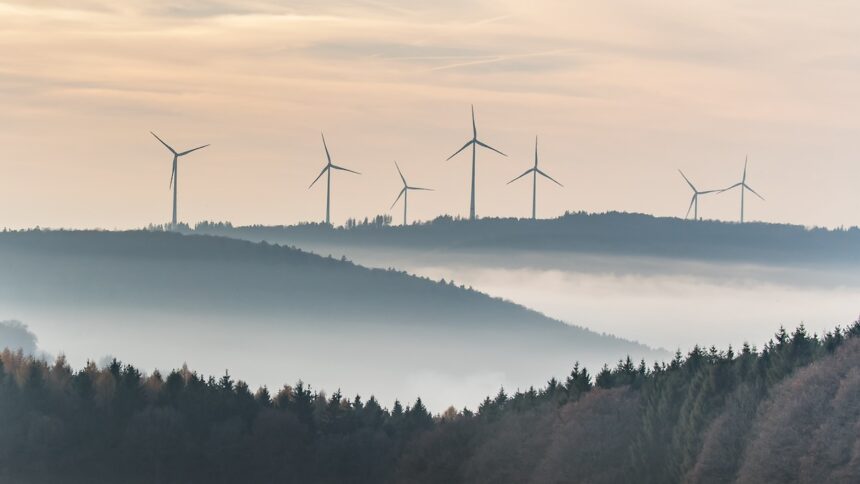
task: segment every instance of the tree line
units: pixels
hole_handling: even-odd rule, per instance
[[[624,359],[593,374],[576,363],[565,380],[552,379],[543,386],[488,396],[475,410],[452,408],[433,416],[420,400],[385,408],[375,399],[316,391],[302,381],[271,392],[265,387],[253,390],[227,373],[219,378],[201,375],[184,367],[166,374],[156,371],[149,374],[115,360],[101,368],[92,362],[76,372],[61,356],[50,362],[8,349],[0,353],[0,480],[4,482],[208,482],[410,482],[477,482],[700,483],[723,482],[856,482],[860,477],[860,387],[860,323],[817,336],[801,326],[792,332],[781,330],[761,349],[745,345],[738,350],[695,347],[667,362],[651,364]]]
[[[491,250],[537,250],[570,251],[600,254],[620,254],[674,258],[692,258],[709,261],[750,261],[791,266],[815,263],[841,269],[860,263],[856,248],[860,240],[860,227],[833,229],[776,223],[750,222],[742,224],[710,220],[695,221],[625,212],[591,213],[581,212],[566,212],[561,217],[533,221],[513,218],[482,218],[475,221],[444,215],[428,221],[414,221],[407,228],[390,224],[390,216],[380,215],[362,222],[352,220],[337,228],[317,223],[302,223],[292,226],[270,226],[256,225],[237,227],[222,222],[200,222],[191,232],[302,246],[317,243],[384,247],[472,249]]]

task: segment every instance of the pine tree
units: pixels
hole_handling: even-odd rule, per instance
[[[419,397],[411,408],[407,411],[405,416],[408,430],[411,432],[419,431],[429,429],[433,424],[433,419],[429,412],[424,405],[420,397]]]
[[[232,379],[229,374],[229,371],[225,370],[225,374],[219,379],[218,386],[222,391],[227,392],[232,392],[234,383]]]
[[[266,386],[261,386],[255,393],[254,398],[257,403],[261,406],[265,408],[269,408],[272,406],[272,402],[270,394]]]
[[[599,388],[606,389],[612,388],[614,385],[614,376],[612,372],[606,364],[605,364],[595,379],[595,386]]]

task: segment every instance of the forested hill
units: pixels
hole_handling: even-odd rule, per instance
[[[225,352],[233,358],[231,367],[248,373],[254,382],[272,382],[279,367],[307,368],[301,375],[325,385],[336,385],[346,376],[356,386],[381,373],[379,397],[418,395],[442,378],[455,379],[468,387],[473,380],[519,385],[566,367],[577,360],[596,366],[629,355],[650,360],[663,359],[667,353],[640,344],[555,320],[516,304],[446,282],[434,281],[393,270],[369,269],[344,260],[325,258],[287,247],[220,237],[144,231],[122,232],[27,231],[0,233],[0,308],[3,319],[18,319],[33,327],[43,341],[80,358],[122,351],[135,353],[135,362],[150,368],[172,366],[182,361],[207,361],[203,371],[216,371],[223,363],[215,356]],[[449,405],[457,395],[431,402],[435,405]],[[141,351],[150,345],[159,346],[156,352]],[[325,347],[325,364],[309,364],[320,360]],[[90,332],[94,338],[78,338]]]
[[[696,221],[629,213],[612,212],[599,214],[573,213],[554,219],[541,220],[488,218],[472,221],[441,217],[430,222],[405,226],[389,226],[382,217],[334,229],[318,224],[306,224],[294,226],[258,226],[234,227],[223,224],[204,223],[197,226],[196,232],[217,234],[252,240],[265,240],[304,247],[327,246],[360,248],[393,247],[414,250],[452,250],[475,251],[499,250],[560,251],[638,256],[649,256],[718,261],[733,261],[769,264],[834,264],[842,266],[860,264],[860,229],[834,230],[783,224],[759,223],[742,224],[716,221]]]
[[[228,312],[314,318],[322,322],[348,321],[395,322],[402,325],[431,322],[441,326],[513,326],[538,330],[567,331],[585,338],[600,338],[597,334],[553,320],[519,305],[443,281],[432,281],[395,270],[368,269],[345,260],[323,257],[292,248],[220,237],[145,231],[118,232],[94,231],[40,231],[0,232],[0,299],[9,302],[35,301],[46,304],[99,304],[118,307],[156,307],[164,309]]]
[[[488,396],[478,408],[431,415],[420,399],[384,408],[375,398],[311,391],[305,383],[255,391],[228,374],[217,379],[183,369],[167,373],[142,374],[137,368],[117,362],[74,370],[61,358],[51,364],[7,351],[0,354],[0,480],[25,484],[46,482],[177,483],[269,482],[274,483],[578,483],[601,484],[812,483],[860,481],[860,323],[817,337],[800,328],[792,333],[782,331],[759,351],[746,346],[735,351],[696,348],[665,363],[648,367],[626,360],[593,374],[576,365],[565,380],[551,380],[541,388]]]

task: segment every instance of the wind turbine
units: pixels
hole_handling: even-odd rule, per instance
[[[177,227],[177,207],[178,163],[179,158],[192,152],[210,146],[208,144],[188,150],[182,152],[178,152],[160,138],[153,132],[150,133],[169,150],[173,155],[172,170],[170,183],[169,187],[173,187],[173,199],[172,222],[172,228]]]
[[[326,218],[325,223],[330,226],[330,205],[331,183],[331,169],[344,171],[360,175],[359,172],[335,165],[332,163],[330,154],[328,150],[324,136],[321,132],[321,134],[327,159],[327,163],[316,179],[312,182],[308,188],[309,189],[321,178],[323,174],[327,174],[326,212]]]
[[[506,157],[507,155],[496,149],[478,140],[475,118],[474,108],[473,104],[471,110],[472,112],[473,136],[474,137],[465,143],[463,147],[447,158],[446,161],[451,159],[471,145],[472,149],[471,191],[470,206],[470,220],[475,220],[476,216],[475,209],[475,184],[476,162],[476,147],[481,146],[496,152]]]
[[[407,210],[408,194],[409,190],[433,191],[433,189],[409,186],[396,161],[395,160],[395,165],[403,183],[403,187],[399,194],[390,208],[393,208],[402,196],[404,201],[403,206],[403,226],[407,226]]]
[[[748,160],[748,155],[745,159],[745,162],[743,174],[741,182],[735,184],[727,188],[720,190],[720,193],[730,190],[737,187],[741,188],[740,222],[740,223],[744,223],[744,199],[745,191],[748,190],[764,201],[765,199],[753,189],[748,185],[746,183],[747,168]]]
[[[694,212],[694,220],[698,220],[698,197],[701,195],[718,192],[720,192],[723,190],[711,190],[699,191],[692,183],[684,174],[680,169],[678,171],[693,191],[693,194],[688,210],[685,215],[685,219],[687,219],[689,215],[691,208]]]
[[[534,166],[519,176],[508,182],[510,184],[519,179],[531,173],[533,176],[533,192],[532,215],[532,220],[536,220],[536,187],[537,175],[539,174],[555,183],[561,187],[563,187],[563,185],[538,168],[538,139],[536,135],[535,146]]]

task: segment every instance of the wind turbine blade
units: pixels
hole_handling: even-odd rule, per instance
[[[477,139],[477,133],[475,117],[474,105],[471,105],[472,122],[473,126],[473,139]]]
[[[362,173],[353,170],[338,166],[337,165],[331,164],[330,167],[337,170],[345,171],[360,175]]]
[[[743,185],[743,183],[741,182],[735,184],[723,189],[717,190],[717,193],[722,193]]]
[[[395,165],[405,188],[406,185],[407,187],[407,183],[404,176],[399,168],[399,166],[395,160]]]
[[[448,161],[471,145],[475,141],[473,140],[469,140],[463,147],[458,150],[453,154],[446,159],[446,161]]]
[[[407,189],[405,186],[400,192],[395,200],[391,206],[391,208],[393,208],[406,191]]]
[[[331,159],[323,133],[321,133],[322,140],[323,142],[326,155],[328,163],[331,164]]]
[[[496,152],[502,155],[507,157],[508,156],[504,153],[480,141],[476,139],[475,142],[476,143],[481,146]]]
[[[688,184],[693,191],[695,192],[697,191],[693,184],[691,182],[680,169],[678,170],[681,175]]]
[[[745,158],[745,162],[742,180],[742,182],[745,182],[747,172],[748,156],[748,154]]]
[[[765,200],[764,197],[763,197],[750,187],[748,186],[750,185],[743,184],[743,187],[749,190],[754,194],[764,201]]]
[[[210,146],[210,144],[206,144],[206,145],[201,146],[182,152],[177,154],[177,156],[183,156],[188,154],[194,151]]]
[[[691,201],[687,211],[685,215],[685,219],[687,219],[689,217],[690,211],[691,211],[696,200],[697,195],[694,192],[693,198],[692,196]]]
[[[315,179],[309,186],[308,189],[309,189],[320,179],[323,174],[325,174],[326,170],[328,170],[330,165],[326,165],[320,173]]]
[[[563,185],[556,180],[551,177],[547,174],[539,169],[536,169],[536,172],[541,175],[552,181],[561,187],[563,187]]]
[[[510,184],[519,179],[535,171],[535,168],[531,168],[529,169],[517,177],[508,182],[507,184]]]
[[[159,141],[168,149],[175,155],[178,153],[170,146],[160,138],[153,132],[151,130],[151,134]]]
[[[431,191],[435,191],[434,189],[418,187],[405,187],[410,190]]]
[[[708,194],[713,193],[718,193],[725,190],[707,190],[703,191],[698,191],[697,194],[700,195]]]

